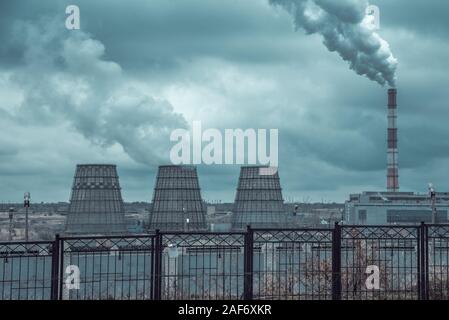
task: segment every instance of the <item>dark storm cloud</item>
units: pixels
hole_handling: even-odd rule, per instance
[[[385,22],[390,27],[411,30],[421,36],[425,36],[447,38],[449,35],[449,25],[448,21],[449,1],[433,0],[418,1],[398,0],[394,1],[388,0],[372,0],[371,3],[378,5],[381,11],[381,20]]]
[[[7,26],[16,19],[37,20],[44,15],[53,16],[64,12],[65,5],[76,4],[80,6],[83,27],[96,37],[108,48],[106,58],[116,61],[126,68],[138,71],[143,67],[162,74],[177,66],[180,59],[195,59],[209,56],[241,61],[262,63],[275,59],[297,59],[297,47],[290,34],[284,34],[290,27],[290,21],[279,15],[264,1],[207,1],[201,0],[179,1],[155,0],[151,1],[139,0],[129,2],[100,0],[94,1],[61,1],[56,4],[51,0],[43,0],[37,5],[31,2],[26,5],[22,1],[16,6],[10,4],[11,15],[3,24]],[[18,59],[21,47],[20,43],[9,48],[5,55],[10,59]],[[30,16],[29,11],[35,9],[35,15]],[[263,23],[268,19],[272,20],[270,24]]]
[[[122,81],[126,78],[120,66],[114,62],[103,60],[105,48],[101,43],[82,32],[75,32],[63,37],[64,32],[57,32],[60,19],[48,21],[43,27],[27,24],[18,24],[17,29],[24,39],[25,48],[24,55],[25,65],[12,75],[12,82],[20,86],[24,93],[24,98],[17,112],[13,114],[17,121],[36,121],[47,124],[57,121],[68,121],[89,140],[104,146],[119,144],[135,161],[148,164],[155,164],[162,158],[160,146],[167,140],[172,129],[187,126],[181,115],[172,112],[172,107],[168,102],[156,99],[138,89],[131,83]],[[29,115],[26,119],[22,119],[23,114]]]
[[[274,8],[265,0],[230,1],[182,0],[88,1],[19,0],[0,2],[0,123],[3,129],[0,141],[0,197],[6,200],[22,196],[22,191],[31,188],[36,200],[67,200],[76,162],[113,162],[118,164],[125,200],[150,200],[158,164],[165,161],[161,155],[169,149],[169,142],[159,134],[178,126],[187,126],[191,120],[203,120],[205,127],[228,128],[278,128],[280,137],[280,174],[285,195],[300,199],[309,194],[316,200],[327,198],[342,201],[348,193],[368,189],[383,189],[385,184],[386,142],[386,93],[384,89],[352,73],[337,55],[327,52],[318,37],[295,32],[288,12]],[[449,5],[444,1],[372,0],[381,10],[381,36],[386,39],[399,62],[398,71],[399,132],[401,188],[422,191],[430,180],[441,189],[449,189],[445,174],[449,157],[448,94],[443,85],[449,82],[447,73],[449,48],[447,41],[449,25],[446,13]],[[219,167],[199,166],[200,182],[205,198],[233,200],[238,177],[239,166]],[[64,30],[63,21],[66,4],[80,5],[83,37],[79,38]],[[41,28],[56,17],[60,22],[49,28]],[[322,4],[335,11],[332,1],[322,0]],[[34,33],[24,32],[20,25],[28,26]],[[154,132],[144,128],[160,128]]]

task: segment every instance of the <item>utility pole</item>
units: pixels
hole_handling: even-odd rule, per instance
[[[29,226],[28,213],[28,209],[30,206],[30,192],[26,192],[24,195],[24,199],[25,215],[25,241],[28,242],[29,240]]]
[[[9,240],[11,243],[12,239],[13,225],[13,217],[14,209],[15,208],[11,207],[9,209]]]
[[[429,194],[431,203],[432,217],[431,219],[432,223],[432,224],[436,224],[437,217],[436,200],[436,192],[434,187],[432,183],[429,183]]]

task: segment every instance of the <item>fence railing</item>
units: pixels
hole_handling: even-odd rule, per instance
[[[416,226],[359,226],[337,225],[332,229],[249,229],[241,232],[216,233],[210,232],[158,232],[154,234],[94,237],[57,237],[54,241],[0,243],[0,300],[91,300],[111,299],[192,300],[234,300],[239,299],[276,300],[314,300],[445,299],[449,299],[449,225],[422,225]]]

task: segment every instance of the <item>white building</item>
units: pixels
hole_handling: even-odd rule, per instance
[[[345,202],[345,210],[344,219],[345,223],[349,224],[364,225],[362,224],[373,225],[396,224],[416,224],[422,222],[430,223],[432,219],[432,207],[430,198],[428,194],[419,194],[411,192],[364,192],[360,194],[351,194],[349,200]],[[435,205],[437,210],[436,223],[448,223],[449,199],[449,192],[436,194],[436,201]]]

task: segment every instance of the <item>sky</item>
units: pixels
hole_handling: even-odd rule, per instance
[[[285,200],[344,202],[350,193],[386,189],[386,93],[389,85],[356,73],[366,67],[363,63],[351,64],[344,58],[353,48],[329,51],[337,37],[326,37],[329,25],[322,25],[324,32],[315,32],[316,25],[306,24],[290,6],[305,0],[79,0],[62,1],[1,0],[0,6],[0,202],[22,201],[24,192],[29,191],[34,202],[68,201],[76,163],[111,163],[117,165],[124,201],[151,201],[158,165],[170,164],[170,133],[177,128],[189,129],[194,121],[201,121],[203,128],[279,129],[279,172]],[[448,106],[449,2],[440,0],[373,0],[369,3],[380,8],[380,28],[376,33],[388,44],[397,65],[380,65],[389,77],[394,71],[395,83],[398,90],[400,187],[402,191],[427,192],[427,183],[432,182],[438,191],[449,191],[449,111]],[[203,198],[209,201],[234,201],[239,171],[239,165],[199,165],[198,170]],[[65,7],[73,4],[80,7],[81,30],[67,30]],[[338,11],[331,7],[340,19],[351,19],[351,10]],[[349,8],[360,6],[365,0],[341,0]],[[312,0],[323,6],[333,6],[330,0]],[[354,29],[343,29],[344,34],[355,35]]]

